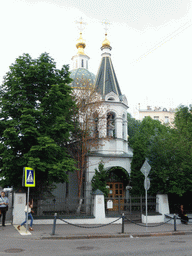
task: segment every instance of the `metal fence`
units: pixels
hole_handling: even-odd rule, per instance
[[[52,218],[55,213],[66,218],[87,217],[93,217],[93,198],[73,198],[67,199],[54,197],[50,198],[39,199],[39,198],[33,196],[34,205],[33,209],[35,214],[33,214],[36,219],[41,218]],[[120,197],[111,198],[105,198],[105,208],[106,216],[109,217],[115,216],[119,216],[123,213],[131,219],[140,219],[142,214],[145,213],[145,197],[141,196],[137,197],[131,197],[130,195],[129,199]],[[156,197],[148,196],[148,213],[152,213],[156,211]]]
[[[79,198],[66,199],[62,198],[51,198],[41,199],[41,200],[35,197],[33,197],[34,204],[33,206],[34,214],[33,214],[36,219],[41,218],[51,218],[55,215],[53,214],[56,213],[61,216],[69,217],[75,217],[92,216],[93,208],[93,199]]]
[[[145,197],[141,196],[137,197],[134,197],[130,196],[129,199],[128,199],[121,197],[111,198],[113,197],[107,198],[105,198],[106,215],[109,216],[118,216],[123,213],[131,218],[138,218],[140,219],[142,214],[145,213],[146,209],[145,201]],[[148,213],[152,213],[156,212],[156,197],[154,196],[148,196],[147,204],[148,212]]]

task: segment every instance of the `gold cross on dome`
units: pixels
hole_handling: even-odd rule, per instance
[[[81,16],[79,21],[76,21],[76,24],[78,24],[78,28],[80,31],[81,33],[84,29],[86,24],[87,24],[85,21],[84,23],[82,18]]]
[[[107,30],[108,30],[110,24],[106,18],[102,23],[104,26],[105,33],[107,34]]]

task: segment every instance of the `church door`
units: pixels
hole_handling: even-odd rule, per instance
[[[116,211],[123,210],[124,208],[124,194],[125,196],[124,186],[122,182],[108,182],[107,184],[109,187],[109,194],[108,196],[110,201],[110,198],[113,202],[113,208],[109,210]]]

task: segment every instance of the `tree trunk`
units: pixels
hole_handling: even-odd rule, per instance
[[[79,198],[79,202],[76,212],[78,214],[80,214],[80,212],[83,200],[82,198]]]

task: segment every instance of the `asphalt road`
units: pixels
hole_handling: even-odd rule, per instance
[[[1,232],[0,245],[0,255],[15,255],[24,256],[33,255],[47,256],[51,255],[60,256],[75,256],[87,255],[91,256],[93,255],[104,256],[108,255],[117,256],[122,256],[126,255],[131,256],[143,256],[147,255],[158,256],[173,256],[192,256],[192,235],[171,236],[153,237],[131,238],[122,238],[94,239],[62,240],[30,240],[30,237],[25,237],[25,239],[22,237],[12,237],[14,238],[4,237]]]

